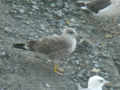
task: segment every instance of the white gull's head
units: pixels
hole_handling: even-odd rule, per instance
[[[109,83],[110,82],[104,79],[104,78],[97,75],[90,77],[88,81],[88,88],[95,88],[97,90],[102,90],[102,88],[104,85]]]
[[[77,35],[76,31],[74,31],[76,30],[72,28],[68,28],[68,27],[64,29],[63,33],[64,35],[68,35],[76,37]]]

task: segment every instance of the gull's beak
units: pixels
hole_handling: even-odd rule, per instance
[[[111,82],[106,80],[104,85],[107,86],[112,86],[112,83]]]

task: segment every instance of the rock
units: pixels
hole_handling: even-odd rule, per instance
[[[22,14],[26,11],[25,10],[21,8],[20,10],[19,8],[19,13]]]
[[[105,37],[107,39],[113,38],[114,37],[110,34],[106,34]]]
[[[63,10],[59,10],[55,12],[56,15],[60,17],[61,17],[65,14],[61,11]]]
[[[52,87],[47,83],[46,82],[46,87],[48,88]]]
[[[94,68],[90,71],[93,72],[97,73],[101,71],[100,69]]]
[[[59,8],[63,8],[64,6],[64,0],[56,0],[56,6]]]
[[[55,3],[51,3],[50,6],[50,7],[55,8],[56,6],[56,4]]]
[[[32,8],[36,10],[38,10],[40,8],[36,5],[32,5]]]

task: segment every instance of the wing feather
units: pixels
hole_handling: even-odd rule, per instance
[[[61,36],[58,36],[57,35],[53,36],[52,37],[50,36],[41,38],[40,40],[32,40],[28,42],[28,46],[32,52],[33,51],[34,51],[46,54],[48,54],[61,51],[65,49],[68,49],[69,45],[65,39],[66,38],[61,38]]]
[[[88,3],[87,6],[89,8],[93,11],[97,13],[98,13],[98,11],[106,7],[111,4],[111,0],[96,0],[92,2],[91,0],[91,3]]]

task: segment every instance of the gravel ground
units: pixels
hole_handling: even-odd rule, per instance
[[[79,81],[82,87],[87,87],[87,81],[89,77],[93,75],[98,74],[109,80],[113,83],[111,87],[104,87],[104,90],[120,90],[120,34],[120,30],[119,19],[114,24],[112,19],[108,17],[102,17],[94,16],[91,14],[86,13],[79,9],[79,4],[74,0],[0,0],[0,90],[77,90],[75,83]],[[60,34],[65,26],[71,27],[76,29],[78,36],[77,40],[78,42],[76,51],[69,57],[65,59],[63,66],[65,70],[64,76],[56,75],[53,71],[53,65],[46,63],[49,60],[45,57],[41,58],[36,58],[33,52],[23,50],[19,50],[12,47],[12,44],[18,42],[25,42],[28,40],[34,40],[38,39],[43,36],[51,35],[55,33]]]

